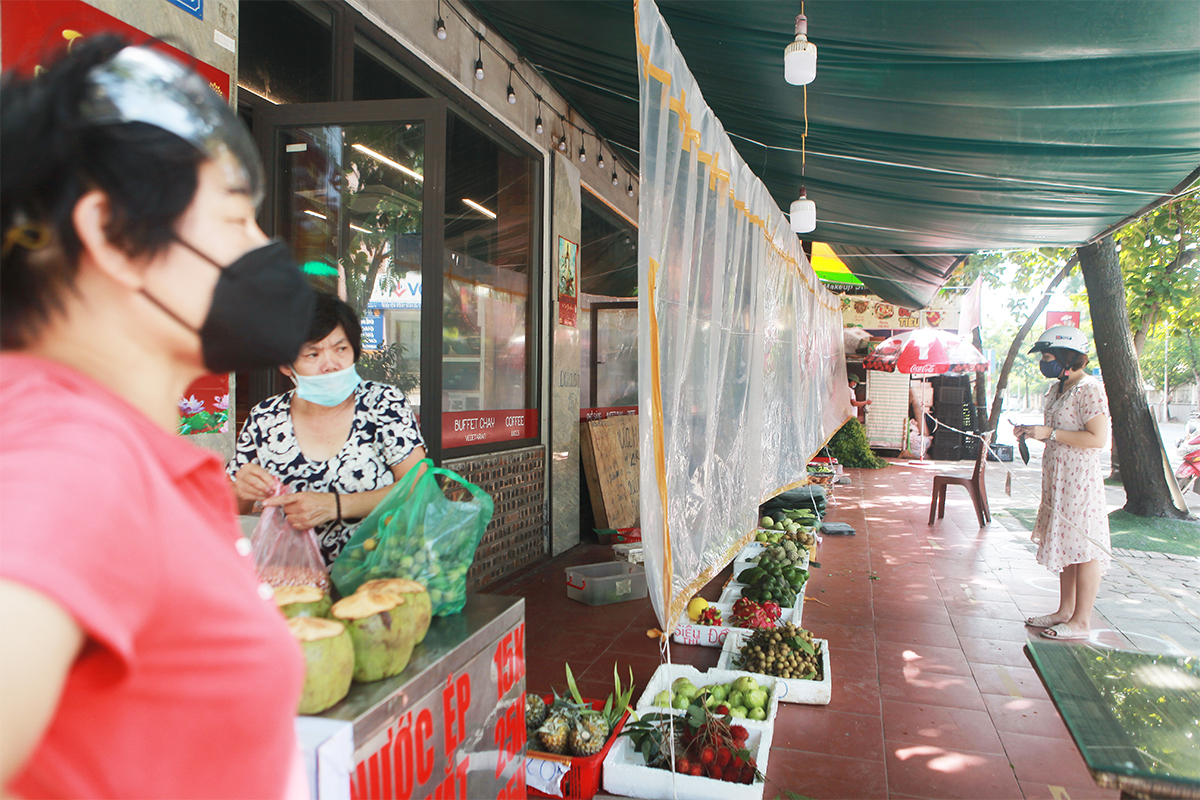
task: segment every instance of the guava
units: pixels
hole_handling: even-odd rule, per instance
[[[757,682],[751,676],[741,676],[734,680],[732,685],[734,689],[745,694],[755,690],[759,688]]]
[[[734,690],[727,695],[726,704],[732,707],[745,705],[744,697],[742,692]]]
[[[708,687],[708,691],[710,696],[719,702],[723,702],[727,699],[728,693],[727,687],[719,684]]]
[[[745,694],[744,698],[746,706],[750,709],[760,709],[765,707],[769,698],[767,692],[759,688]]]
[[[687,709],[691,702],[691,697],[685,694],[679,693],[674,698],[671,705],[673,708],[681,710]]]
[[[670,690],[663,690],[656,695],[654,699],[653,704],[655,707],[668,708],[672,707],[672,694]]]
[[[672,682],[671,686],[672,692],[680,692],[685,687],[695,688],[689,678],[685,677],[679,677]]]
[[[748,718],[748,710],[743,706],[732,706],[730,709],[730,716],[736,719],[744,719]]]
[[[761,721],[767,719],[767,711],[763,708],[750,708],[747,712],[747,718],[751,720]]]
[[[768,516],[763,516],[760,521],[760,525],[764,528],[769,528],[773,527],[774,523],[773,519]]]

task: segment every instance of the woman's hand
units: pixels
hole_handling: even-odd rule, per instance
[[[337,500],[332,493],[314,492],[296,492],[276,497],[271,497],[263,501],[263,507],[281,507],[287,518],[288,523],[296,530],[306,530],[337,519]]]
[[[1048,440],[1052,431],[1050,427],[1042,425],[1014,425],[1014,434],[1018,439],[1031,438],[1040,441]]]
[[[279,484],[279,480],[258,464],[248,463],[239,470],[233,480],[234,491],[240,505],[248,506],[266,500],[274,494]]]

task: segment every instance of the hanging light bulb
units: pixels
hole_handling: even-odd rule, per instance
[[[795,28],[795,40],[785,48],[785,80],[791,85],[805,85],[812,82],[816,76],[817,47],[807,40],[807,17],[802,13],[796,17]]]
[[[619,186],[619,181],[618,174],[614,168],[614,170],[611,177],[611,181],[613,186]]]
[[[634,189],[631,180],[627,186],[627,190],[626,191],[628,196],[632,198],[634,195]]]
[[[482,58],[482,38],[480,35],[479,40],[479,48],[477,60],[475,64],[475,78],[478,80],[483,80],[485,76]]]
[[[507,88],[507,99],[509,104],[516,105],[517,99],[512,83],[512,77],[513,69],[510,64],[510,75]]]
[[[605,166],[605,162],[602,150],[601,151],[598,146],[598,154],[597,167],[602,170]]]
[[[542,118],[540,112],[536,119],[535,124],[535,129],[536,133],[540,135],[544,133],[544,126]]]
[[[1143,247],[1149,247],[1151,246],[1151,242],[1150,238],[1147,237],[1144,241]]]
[[[579,151],[579,159],[582,164],[587,161],[587,157],[584,145],[583,146],[582,142]]]
[[[567,147],[567,143],[565,134],[560,137],[557,148],[560,152],[566,152]]]
[[[447,37],[446,27],[441,12],[441,5],[439,1],[438,8],[438,17],[435,28],[436,35],[439,40],[445,40]]]
[[[790,215],[791,229],[796,233],[805,233],[813,231],[816,226],[816,208],[815,203],[806,197],[806,188],[801,186],[798,200],[792,202],[790,208]]]

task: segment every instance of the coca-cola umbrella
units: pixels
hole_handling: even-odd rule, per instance
[[[955,334],[933,329],[918,329],[890,337],[879,344],[864,362],[864,368],[887,372],[898,372],[915,376],[958,375],[987,371],[989,361],[978,349]]]

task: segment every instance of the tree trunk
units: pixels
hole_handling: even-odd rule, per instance
[[[1189,516],[1175,507],[1163,462],[1163,451],[1159,431],[1150,411],[1133,344],[1123,282],[1116,248],[1111,236],[1079,248],[1077,252],[1088,295],[1097,356],[1101,367],[1112,419],[1113,439],[1121,466],[1121,474],[1127,497],[1125,510],[1137,516],[1183,518]]]
[[[990,412],[987,429],[992,432],[994,442],[999,424],[1003,403],[1003,393],[1007,385],[1009,375],[1021,348],[1023,342],[1044,310],[1057,287],[1068,275],[1078,260],[1078,256],[1073,256],[1048,283],[1040,300],[1031,312],[1013,340],[1003,365],[997,377],[992,406]]]

